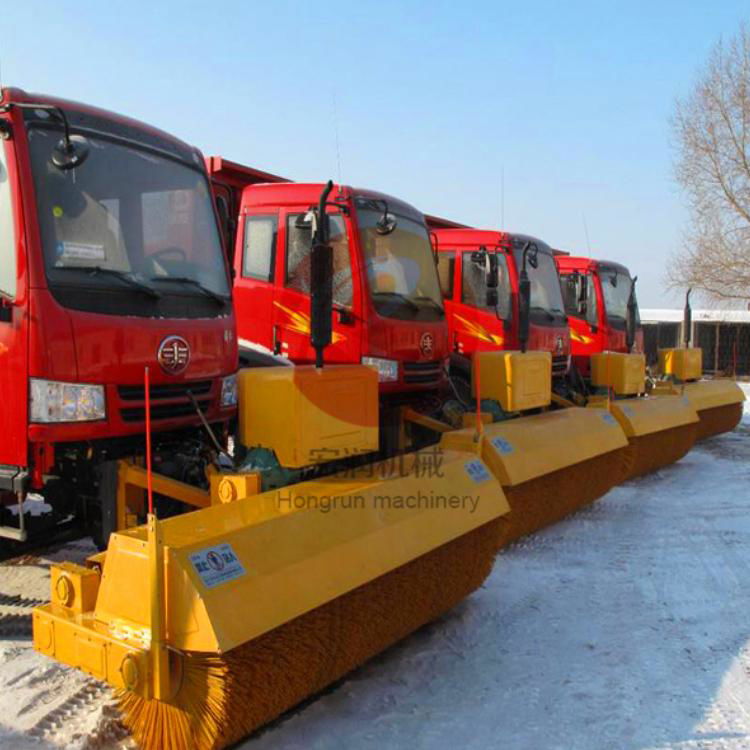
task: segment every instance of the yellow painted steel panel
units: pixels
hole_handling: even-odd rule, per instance
[[[695,410],[687,398],[676,395],[665,395],[665,396],[612,400],[609,405],[609,410],[619,423],[628,438],[638,437],[681,426],[697,423],[699,420]]]
[[[389,462],[363,467],[355,472],[303,483],[160,521],[165,548],[167,604],[166,620],[167,642],[172,648],[221,653],[237,646],[390,571],[510,511],[502,489],[485,464],[472,452],[437,451],[404,456]],[[148,623],[147,594],[131,588],[132,580],[147,580],[146,529],[142,527],[113,535],[105,562],[95,619],[123,632],[138,631],[138,625]]]
[[[239,396],[239,440],[245,447],[263,447],[274,451],[281,465],[290,468],[300,468],[378,449],[378,380],[376,371],[372,367],[353,365],[332,365],[320,369],[310,366],[255,368],[243,369],[238,373]]]
[[[682,387],[684,394],[689,400],[695,410],[699,411],[743,402],[745,398],[744,392],[736,382],[726,379],[718,379],[714,380],[702,380],[692,383],[687,383]]]
[[[682,381],[698,380],[702,375],[702,348],[670,348],[658,350],[658,369],[662,374],[672,376]]]
[[[497,400],[506,412],[524,411],[549,406],[551,397],[551,353],[545,352],[491,351],[493,352],[476,352],[472,368],[472,393],[476,393],[476,376],[473,369],[478,366],[482,398]]]
[[[634,395],[645,391],[645,358],[644,354],[613,352],[602,352],[591,355],[591,381],[594,386],[612,388],[617,395]]]
[[[627,439],[615,418],[607,412],[598,409],[568,408],[509,420],[486,426],[481,437],[481,455],[503,486],[507,488],[626,446]],[[470,450],[474,442],[475,430],[465,429],[443,435],[441,444],[445,449]]]

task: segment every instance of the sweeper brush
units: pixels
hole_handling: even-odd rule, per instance
[[[440,478],[424,479],[417,455],[405,456],[397,468],[381,465],[361,468],[351,477],[334,476],[244,498],[122,532],[112,535],[100,572],[66,563],[52,568],[52,603],[34,611],[35,648],[118,688],[123,721],[143,748],[218,748],[231,744],[455,605],[480,585],[492,567],[500,526],[508,508],[502,490],[482,461],[471,454],[447,450],[441,457]]]
[[[475,450],[491,470],[501,485],[512,511],[499,527],[498,548],[556,522],[601,497],[624,478],[628,443],[616,420],[609,413],[596,409],[570,408],[533,415],[484,426],[478,438],[473,430],[467,429],[444,434],[441,442],[444,449]]]
[[[428,459],[419,452],[262,492],[263,472],[212,473],[210,494],[157,475],[151,481],[158,492],[204,508],[161,521],[149,514],[148,524],[111,534],[107,552],[92,558],[88,568],[66,563],[51,567],[51,602],[34,612],[34,645],[39,651],[108,683],[118,691],[122,718],[142,748],[176,750],[219,748],[233,743],[455,605],[480,585],[491,569],[508,503],[490,468],[474,451],[444,450]],[[274,479],[293,466],[313,468],[327,457],[362,452],[377,447],[377,373],[367,367],[279,368],[240,372],[240,445],[252,455],[275,455]],[[143,487],[143,470],[123,463],[119,472],[118,519],[137,514],[135,487]]]
[[[728,379],[702,379],[702,350],[698,348],[686,348],[659,349],[659,371],[667,379],[666,383],[660,383],[659,391],[679,394],[687,398],[699,418],[696,440],[701,440],[733,430],[741,420],[745,395],[737,383]]]

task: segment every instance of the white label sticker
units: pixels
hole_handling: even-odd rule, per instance
[[[477,460],[473,460],[465,463],[465,469],[470,478],[477,482],[477,483],[486,481],[490,479],[490,476],[487,470],[481,461]]]
[[[198,551],[190,556],[191,563],[204,584],[208,589],[216,586],[244,576],[246,572],[233,550],[230,544],[222,544]]]
[[[90,244],[67,242],[58,243],[58,256],[63,259],[70,260],[106,260],[106,255],[105,250],[103,245]]]

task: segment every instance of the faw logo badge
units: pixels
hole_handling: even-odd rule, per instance
[[[179,336],[173,335],[166,338],[162,341],[158,349],[157,355],[157,359],[161,367],[166,373],[174,375],[183,372],[188,366],[190,359],[190,349],[186,340]]]
[[[434,348],[434,338],[432,334],[428,332],[422,333],[419,343],[419,348],[421,353],[424,357],[428,357],[432,355]]]
[[[558,336],[556,342],[556,350],[558,354],[562,354],[564,349],[564,342],[562,336]]]

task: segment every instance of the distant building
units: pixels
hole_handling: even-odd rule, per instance
[[[704,372],[716,374],[750,375],[750,311],[713,309],[693,309],[692,315],[691,345],[702,348]],[[649,365],[657,362],[657,349],[681,346],[684,342],[683,311],[671,309],[646,309],[640,311],[644,332],[644,349]]]

